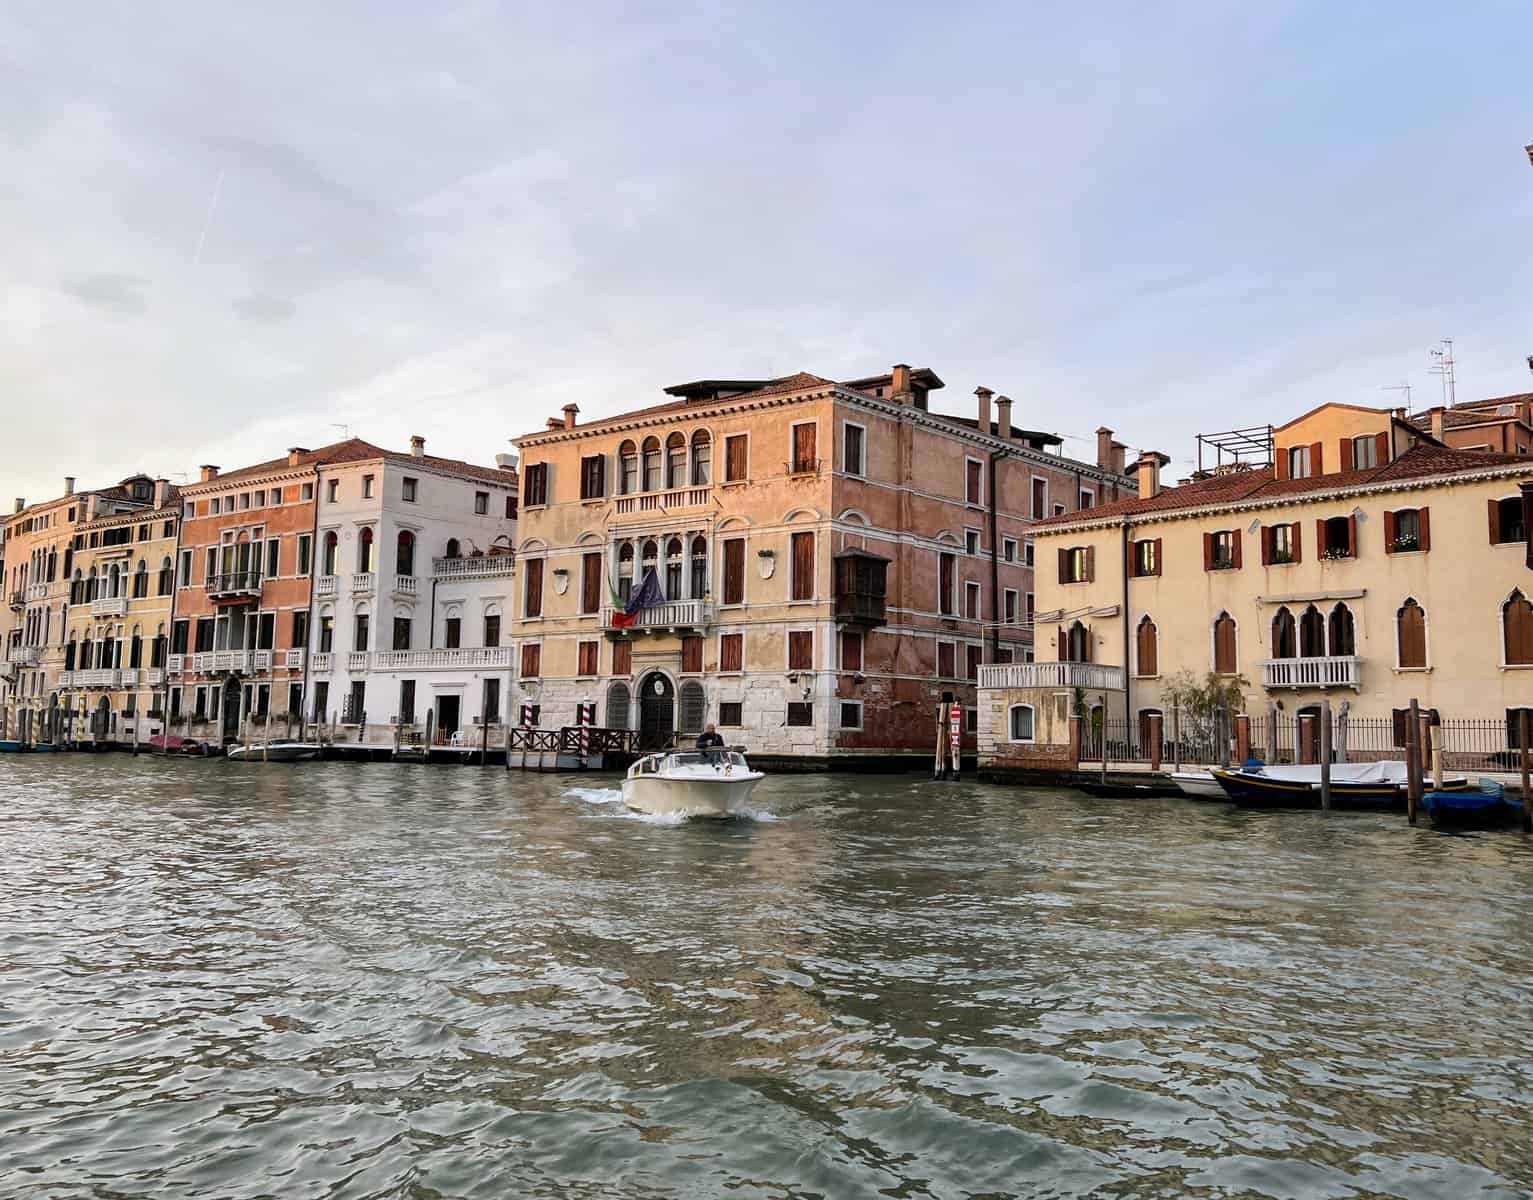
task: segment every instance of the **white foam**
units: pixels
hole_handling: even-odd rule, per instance
[[[689,818],[686,814],[648,814],[628,809],[624,806],[621,789],[575,787],[564,790],[563,795],[589,804],[602,806],[610,816],[667,826],[684,824]],[[732,815],[738,819],[761,823],[775,822],[781,818],[765,809],[745,808]],[[611,811],[612,806],[619,806],[616,811]]]
[[[564,794],[593,804],[622,804],[622,793],[620,789],[611,789],[576,787],[565,790]]]

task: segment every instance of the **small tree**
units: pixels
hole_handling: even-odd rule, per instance
[[[1178,709],[1179,736],[1184,740],[1211,744],[1228,729],[1233,716],[1244,709],[1244,691],[1249,685],[1242,675],[1228,676],[1209,672],[1200,679],[1193,671],[1183,670],[1168,676],[1162,685],[1163,700]]]

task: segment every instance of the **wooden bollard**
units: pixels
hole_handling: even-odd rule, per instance
[[[1148,719],[1148,725],[1150,768],[1152,772],[1160,772],[1162,764],[1162,736],[1163,716],[1159,713],[1151,713]]]
[[[1328,814],[1331,808],[1331,751],[1332,733],[1331,720],[1332,716],[1330,703],[1327,699],[1323,705],[1320,716],[1320,790],[1322,811]]]
[[[1419,747],[1420,730],[1418,701],[1413,698],[1410,702],[1406,733],[1407,777],[1407,814],[1409,823],[1415,826],[1422,793],[1422,782]]]
[[[1524,833],[1533,833],[1533,788],[1530,788],[1530,739],[1530,712],[1524,708],[1519,715],[1519,733],[1522,809],[1522,827]]]

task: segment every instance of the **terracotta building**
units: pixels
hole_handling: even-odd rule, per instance
[[[518,715],[549,728],[576,723],[580,705],[592,705],[598,725],[638,730],[651,745],[710,723],[757,753],[809,760],[932,753],[936,704],[948,692],[973,711],[975,682],[982,662],[1025,661],[1033,652],[1027,624],[1034,590],[1030,533],[1036,521],[1132,496],[1136,484],[1123,473],[1123,448],[1101,429],[1096,464],[1062,458],[1057,436],[1014,426],[1011,400],[980,387],[968,416],[943,413],[931,404],[944,382],[931,370],[898,365],[889,373],[839,383],[807,372],[780,379],[710,379],[669,387],[663,404],[581,424],[575,406],[515,443],[523,456],[516,609]],[[659,596],[631,617],[623,610],[652,573]]]
[[[1506,453],[1526,454],[1533,450],[1533,393],[1521,393],[1433,408],[1410,417],[1411,423],[1443,444],[1454,448]]]

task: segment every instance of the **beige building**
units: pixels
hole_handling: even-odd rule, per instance
[[[932,371],[899,365],[886,374],[841,383],[806,373],[775,380],[706,380],[670,387],[664,404],[580,425],[573,404],[544,430],[515,440],[523,462],[514,629],[518,648],[516,716],[550,729],[575,724],[582,704],[601,726],[638,731],[645,745],[700,731],[707,721],[755,752],[807,760],[932,753],[936,704],[947,693],[967,708],[971,746],[976,684],[981,664],[1031,659],[1028,617],[1033,601],[1031,531],[1036,521],[1118,500],[1134,491],[1110,431],[1100,430],[1098,463],[1077,462],[1057,455],[1058,437],[1013,426],[1010,399],[977,388],[972,417],[940,413],[929,400],[944,384]],[[652,573],[660,596],[629,623],[622,609]]]
[[[1157,478],[1165,456],[1142,455],[1138,498],[1046,522],[1037,531],[1039,660],[1035,665],[984,669],[982,757],[995,766],[1048,762],[1068,736],[1067,717],[1081,700],[1142,733],[1151,715],[1167,710],[1162,683],[1175,672],[1214,673],[1243,681],[1247,711],[1301,714],[1328,698],[1358,717],[1390,717],[1413,698],[1446,717],[1495,717],[1533,702],[1533,574],[1527,530],[1533,525],[1533,458],[1448,448],[1392,412],[1326,404],[1274,432],[1273,465],[1230,469],[1163,491]]]

